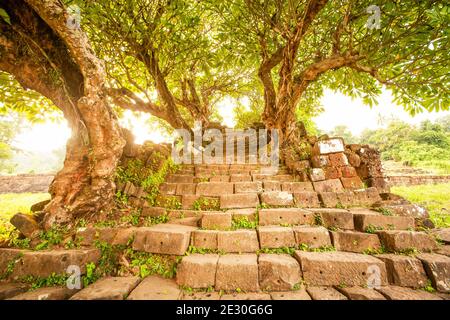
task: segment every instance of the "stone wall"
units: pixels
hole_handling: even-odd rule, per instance
[[[13,193],[36,192],[34,193],[43,192],[48,192],[48,188],[54,177],[54,175],[48,174],[22,174],[24,175],[4,176],[0,176],[0,193]]]
[[[450,175],[444,176],[422,175],[418,176],[391,176],[385,177],[390,186],[415,185],[434,184],[450,183]]]

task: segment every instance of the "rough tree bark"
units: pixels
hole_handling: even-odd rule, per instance
[[[286,43],[278,48],[275,52],[270,54],[267,50],[267,45],[264,39],[260,39],[260,43],[262,56],[262,62],[258,70],[258,74],[264,88],[264,96],[265,106],[262,118],[267,127],[271,129],[279,129],[281,144],[288,144],[296,134],[296,127],[295,108],[305,88],[301,92],[298,82],[294,78],[295,63],[300,43],[319,12],[324,8],[329,0],[309,0],[306,6],[303,14],[293,29],[282,35],[285,39]],[[280,64],[278,88],[275,88],[272,77],[272,69]]]
[[[69,15],[59,0],[0,0],[0,6],[9,14],[10,24],[0,19],[0,69],[13,75],[24,88],[35,90],[53,101],[63,112],[72,130],[72,135],[67,144],[64,167],[56,176],[49,189],[53,200],[45,207],[44,228],[48,229],[55,224],[68,224],[77,216],[95,214],[108,209],[113,202],[114,188],[114,172],[125,143],[115,116],[107,102],[104,86],[105,76],[101,62],[96,58],[85,34],[79,29],[73,28],[67,23]]]

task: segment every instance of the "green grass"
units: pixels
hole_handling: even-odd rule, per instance
[[[450,227],[450,183],[445,184],[428,185],[406,186],[396,186],[391,188],[391,192],[399,195],[414,203],[421,205],[427,208],[430,214],[431,220],[435,223],[436,227]]]
[[[0,217],[4,218],[9,220],[13,215],[19,212],[24,213],[30,213],[30,209],[31,205],[44,200],[50,199],[50,195],[47,193],[21,193],[19,194],[0,194]]]
[[[12,230],[12,226],[9,222],[10,218],[15,214],[19,212],[22,213],[30,213],[30,209],[31,205],[41,201],[49,199],[50,195],[47,193],[22,193],[20,194],[0,194],[0,240],[8,237],[11,230]]]
[[[450,160],[429,160],[427,161],[418,161],[413,163],[412,165],[417,168],[431,171],[435,174],[440,175],[445,175],[450,174]]]

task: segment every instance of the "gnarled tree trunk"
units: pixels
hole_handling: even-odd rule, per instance
[[[68,23],[69,15],[59,0],[0,0],[0,7],[4,9],[9,16],[10,23],[0,19],[0,69],[13,75],[23,87],[39,92],[54,102],[63,112],[72,130],[72,136],[68,142],[64,167],[56,176],[50,188],[52,200],[45,208],[44,228],[48,229],[54,224],[68,224],[77,216],[95,214],[108,209],[113,202],[114,188],[114,172],[123,149],[125,142],[116,118],[107,101],[104,87],[105,77],[101,62],[96,58],[85,34],[78,28],[74,28]]]

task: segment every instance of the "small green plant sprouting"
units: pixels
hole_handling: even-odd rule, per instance
[[[373,255],[382,254],[387,252],[386,248],[382,245],[380,248],[376,249],[372,248],[368,248],[363,251],[363,254],[369,255]]]
[[[120,191],[117,191],[115,197],[116,195],[116,201],[120,204],[124,205],[128,205],[129,198],[128,195]]]
[[[240,229],[256,229],[258,223],[256,220],[252,221],[249,220],[248,217],[244,216],[242,217],[237,217],[233,218],[232,224],[232,228],[233,230]]]
[[[134,226],[135,226],[139,225],[141,216],[141,214],[140,210],[136,210],[134,211],[133,211],[129,214],[122,217],[121,220],[122,222],[129,223]]]
[[[36,277],[29,275],[22,278],[21,277],[21,281],[27,283],[31,284],[31,290],[33,290],[44,287],[58,286],[62,286],[65,285],[69,276],[65,274],[60,274],[52,273],[50,276],[46,277]]]
[[[93,283],[98,280],[99,276],[97,275],[95,271],[96,267],[95,263],[91,262],[87,264],[86,265],[86,273],[82,278],[84,288],[85,287]]]
[[[258,205],[258,210],[261,209],[266,209],[270,208],[270,206],[263,202],[262,203]]]
[[[131,261],[130,266],[138,268],[140,277],[144,278],[150,275],[157,274],[167,278],[173,278],[176,273],[176,266],[178,262],[173,260],[168,257],[162,255],[158,255],[144,252],[139,252],[127,249],[125,253],[125,257]]]
[[[434,287],[433,288],[432,283],[429,279],[427,282],[427,285],[422,288],[421,289],[425,291],[430,293],[434,293],[436,291]]]
[[[371,224],[370,224],[366,227],[365,232],[368,233],[373,234],[377,232],[378,231],[383,230],[383,227],[379,226],[375,226]]]
[[[178,210],[182,208],[182,205],[179,199],[175,196],[166,196],[168,197],[164,197],[164,198],[162,201],[163,206],[168,209]],[[154,203],[158,204],[159,200]]]
[[[202,197],[201,197],[194,201],[192,206],[194,210],[199,211],[216,210],[220,210],[220,203],[218,199]]]
[[[11,246],[16,247],[22,249],[29,249],[31,240],[29,238],[19,239],[18,236],[13,236],[10,241]]]
[[[321,246],[317,248],[311,248],[308,244],[304,243],[301,243],[298,247],[298,249],[302,251],[317,252],[325,252],[336,251],[335,247],[330,245],[327,245]]]
[[[336,204],[336,208],[341,209],[345,209],[345,207],[340,201]]]
[[[257,251],[257,254],[265,253],[266,254],[285,254],[294,255],[296,248],[294,247],[283,247],[279,248],[262,248]]]
[[[315,224],[319,226],[323,226],[323,220],[321,215],[319,214],[315,214],[314,216],[314,220]]]
[[[23,253],[19,253],[19,254],[8,262],[7,265],[6,269],[4,273],[0,275],[0,280],[2,280],[8,278],[13,272],[16,264],[22,259],[23,255]]]
[[[101,220],[103,221],[99,221],[94,224],[94,227],[102,228],[106,228],[115,227],[117,225],[117,221],[113,220]]]
[[[145,226],[149,226],[157,224],[167,223],[169,220],[169,218],[167,214],[164,214],[166,215],[162,215],[153,217],[146,217],[144,220],[144,224]]]
[[[380,212],[382,215],[387,216],[393,216],[393,212],[389,209],[388,208],[380,207],[381,208],[376,208],[375,211]]]
[[[222,250],[216,249],[202,248],[193,246],[189,246],[187,252],[186,250],[186,255],[193,254],[217,254],[222,255],[226,253]]]
[[[34,249],[37,250],[42,250],[50,248],[55,245],[59,245],[63,240],[64,234],[67,233],[67,229],[62,227],[52,227],[50,230],[46,231],[42,231],[39,233],[39,237],[41,241],[38,245],[36,245]]]
[[[417,248],[404,248],[406,249],[398,250],[395,252],[402,255],[414,256],[421,253],[420,252]]]
[[[302,285],[302,282],[297,282],[299,283],[294,284],[292,288],[293,291],[297,291],[301,289]]]
[[[87,226],[87,223],[85,219],[84,218],[80,218],[82,219],[77,220],[75,224],[76,228],[83,228]]]

